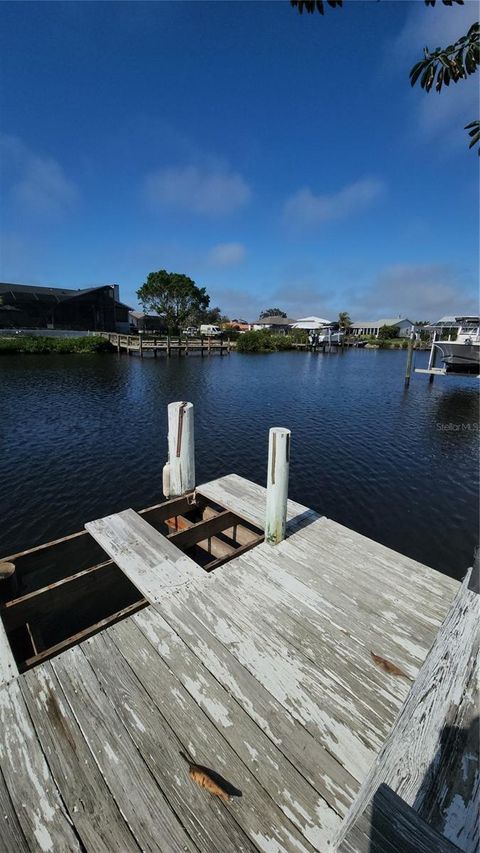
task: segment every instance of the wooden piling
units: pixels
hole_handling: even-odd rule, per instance
[[[154,346],[153,351],[154,357],[156,358],[158,354],[157,349],[157,341],[156,337],[154,337],[153,342]]]
[[[435,343],[437,339],[437,332],[434,332],[433,337],[432,345],[429,358],[428,367],[428,371],[434,368],[436,363],[437,351],[437,347],[436,349]],[[434,380],[434,375],[432,372],[429,376],[429,383],[432,384]]]
[[[170,336],[168,333],[167,338],[167,348],[166,353],[169,358],[171,355],[171,343]]]
[[[265,529],[265,539],[269,544],[274,545],[284,540],[285,536],[288,493],[288,487],[291,433],[289,429],[276,427],[269,430],[269,438]]]
[[[140,357],[143,358],[143,334],[140,330],[139,335],[139,349]]]
[[[409,341],[408,345],[406,370],[404,383],[406,388],[408,388],[410,383],[412,366],[413,356],[413,347],[415,338],[415,334],[412,330]]]
[[[194,429],[194,411],[193,404],[189,402],[173,402],[168,405],[168,438],[169,468],[169,486],[170,492],[169,497],[178,497],[195,489]]]
[[[211,352],[211,340],[210,335],[207,340],[207,344],[208,354],[209,356]]]

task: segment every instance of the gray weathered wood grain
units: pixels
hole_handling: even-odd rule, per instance
[[[152,607],[135,620],[139,629],[170,668],[188,692],[212,721],[245,764],[252,771],[259,782],[286,815],[315,847],[321,850],[327,846],[340,824],[341,818],[312,787],[284,756],[280,748],[275,745],[221,684],[216,680],[170,625]]]
[[[358,783],[302,725],[288,713],[285,709],[226,648],[175,596],[169,596],[154,608],[165,618],[195,655],[288,759],[335,811],[343,815],[350,804],[358,788]]]
[[[100,853],[110,853],[114,851],[135,851],[139,849],[110,792],[87,745],[50,665],[44,664],[26,673],[18,682],[50,768],[72,821],[85,848]]]
[[[337,853],[459,853],[459,849],[424,821],[420,816],[386,785],[381,785],[365,810],[358,817],[355,823],[351,826],[347,836],[337,849]]]
[[[18,679],[0,689],[0,760],[2,772],[15,813],[29,847],[34,851],[45,853],[80,851],[78,839],[71,825],[42,751],[22,697]]]
[[[125,731],[112,699],[105,694],[81,648],[76,646],[54,659],[51,664],[85,740],[121,812],[140,848],[144,851],[176,851],[195,850],[196,846],[178,821],[129,734]]]
[[[18,668],[13,655],[3,622],[0,616],[0,687],[11,682],[14,679],[18,677]]]
[[[251,851],[256,849],[239,827],[232,812],[217,798],[212,796],[191,782],[187,772],[188,768],[180,753],[186,747],[168,724],[109,635],[105,632],[86,642],[83,649],[101,684],[115,704],[118,715],[179,820],[199,849],[208,853],[219,853],[228,850]],[[149,662],[143,649],[149,644],[130,620],[126,627],[137,642],[142,661]]]
[[[234,574],[225,572],[216,575],[213,582],[214,587],[229,591],[260,614],[260,618],[266,620],[313,662],[329,670],[335,679],[344,682],[369,705],[375,705],[374,712],[381,715],[382,719],[390,719],[393,708],[399,708],[410,687],[410,679],[392,678],[375,666],[368,647],[354,638],[323,613],[322,603],[316,595],[314,586],[307,586],[279,567],[278,556],[267,562],[263,552],[257,549],[248,557],[236,562]],[[371,642],[372,647],[377,648],[378,636],[375,643]],[[357,611],[357,620],[361,619],[361,613]],[[321,577],[317,585],[321,588]]]
[[[431,811],[430,790],[442,760],[450,761],[441,741],[445,738],[445,730],[452,718],[452,710],[472,706],[464,703],[464,695],[469,685],[479,679],[477,667],[479,642],[478,595],[468,590],[468,577],[459,591],[418,676],[382,749],[376,759],[339,833],[337,843],[341,843],[358,816],[367,807],[379,785],[383,783],[389,786],[421,815],[425,803],[427,811]],[[478,846],[478,784],[475,788],[451,790],[450,806],[443,815],[442,833],[465,851],[474,851]],[[469,772],[465,781],[475,780]],[[456,710],[453,717],[459,719]]]
[[[248,767],[241,761],[220,732],[148,642],[143,645],[138,644],[139,630],[132,631],[130,623],[124,621],[111,628],[108,632],[159,710],[184,746],[184,750],[194,762],[208,767],[219,773],[243,793],[241,797],[233,797],[226,807],[253,844],[266,853],[274,849],[289,851],[312,851],[312,847],[280,809],[259,783]]]
[[[0,853],[29,853],[30,849],[21,828],[16,811],[9,795],[3,775],[0,767]]]
[[[187,589],[181,598],[195,616],[210,630],[231,653],[284,707],[297,720],[359,781],[363,779],[382,742],[382,736],[374,722],[364,710],[344,694],[340,697],[337,682],[320,666],[314,666],[264,622],[259,632],[256,612],[247,613],[237,602],[233,608],[231,597],[220,595],[214,584],[210,584],[206,595],[198,588],[189,595]]]
[[[149,601],[154,602],[159,600],[166,592],[193,581],[204,581],[206,576],[202,569],[134,511],[130,509],[86,524],[86,529]]]
[[[317,556],[315,547],[301,547],[299,542],[293,542],[293,537],[277,547],[274,563],[265,555],[262,561],[272,583],[283,584],[287,592],[305,602],[307,609],[318,612],[324,617],[330,619],[332,626],[338,628],[376,653],[387,657],[400,658],[403,662],[403,668],[411,677],[415,676],[435,635],[439,624],[436,620],[426,627],[417,615],[405,614],[394,602],[383,599],[372,583],[367,592],[359,588],[362,572],[353,565],[350,576],[337,575],[334,558]],[[449,598],[444,603],[444,616],[447,611],[449,603]],[[256,554],[252,551],[252,560],[256,561]],[[418,608],[424,603],[419,599]],[[306,598],[305,586],[309,590]],[[308,595],[312,603],[309,607]]]

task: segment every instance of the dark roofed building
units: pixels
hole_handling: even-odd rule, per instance
[[[118,285],[102,285],[97,287],[82,289],[75,289],[6,283],[0,283],[0,329],[59,329],[85,331],[129,331],[128,311],[130,307],[120,301]]]
[[[253,325],[253,329],[272,329],[276,332],[281,332],[286,333],[295,324],[296,320],[291,318],[280,316],[282,315],[272,315],[263,317],[255,321]]]

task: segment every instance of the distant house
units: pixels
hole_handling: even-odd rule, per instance
[[[280,333],[286,333],[289,329],[293,327],[297,320],[290,318],[286,318],[279,315],[274,315],[261,318],[253,323],[253,330],[270,329]]]
[[[301,329],[309,331],[316,331],[330,327],[333,323],[329,320],[315,316],[310,316],[308,317],[300,318],[293,324],[293,328],[297,329]]]
[[[409,337],[411,333],[415,329],[414,323],[407,318],[397,317],[392,318],[383,318],[378,320],[374,320],[352,323],[347,332],[353,335],[371,335],[378,336],[379,330],[384,326],[392,326],[398,329],[398,337],[403,338]]]
[[[131,332],[146,331],[155,331],[162,332],[166,331],[166,327],[164,318],[158,315],[149,314],[136,310],[132,310],[128,312],[130,328]]]
[[[96,287],[77,289],[7,283],[0,283],[0,328],[30,330],[35,329],[93,331],[128,331],[129,327],[128,314],[129,306],[121,302],[119,296],[119,286],[115,284],[100,285]]]
[[[252,328],[252,324],[248,323],[247,321],[240,319],[233,319],[223,324],[224,328],[239,331],[248,331]]]

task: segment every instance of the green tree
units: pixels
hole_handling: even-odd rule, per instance
[[[435,89],[439,93],[443,86],[449,86],[450,82],[456,83],[474,73],[480,64],[480,26],[477,21],[470,28],[467,33],[452,44],[444,48],[439,47],[432,51],[424,47],[424,57],[410,70],[410,80],[412,87],[419,80],[422,88],[429,92],[436,80]],[[312,14],[316,11],[324,15],[326,4],[332,8],[342,7],[344,0],[290,0],[291,6],[296,7],[301,15],[305,11]],[[476,119],[466,125],[470,138],[470,148],[480,142],[480,120]],[[444,6],[464,5],[464,0],[441,0]],[[435,7],[437,0],[424,0],[425,5]]]
[[[146,282],[137,291],[137,296],[142,305],[145,312],[153,311],[164,317],[169,332],[179,331],[186,326],[196,323],[202,315],[208,308],[210,300],[205,288],[198,287],[194,281],[186,275],[159,270],[148,274]]]
[[[379,330],[378,335],[378,339],[383,340],[389,340],[398,337],[399,331],[398,326],[384,325]]]
[[[260,319],[271,316],[277,316],[287,318],[287,314],[279,308],[268,308],[270,309],[263,310],[260,314]]]
[[[351,327],[352,323],[349,313],[345,311],[339,313],[338,326],[341,331],[346,332]]]
[[[221,325],[229,322],[229,318],[226,315],[222,314],[220,307],[216,306],[216,307],[207,309],[207,310],[202,312],[200,319],[202,323],[206,324],[217,325]]]

